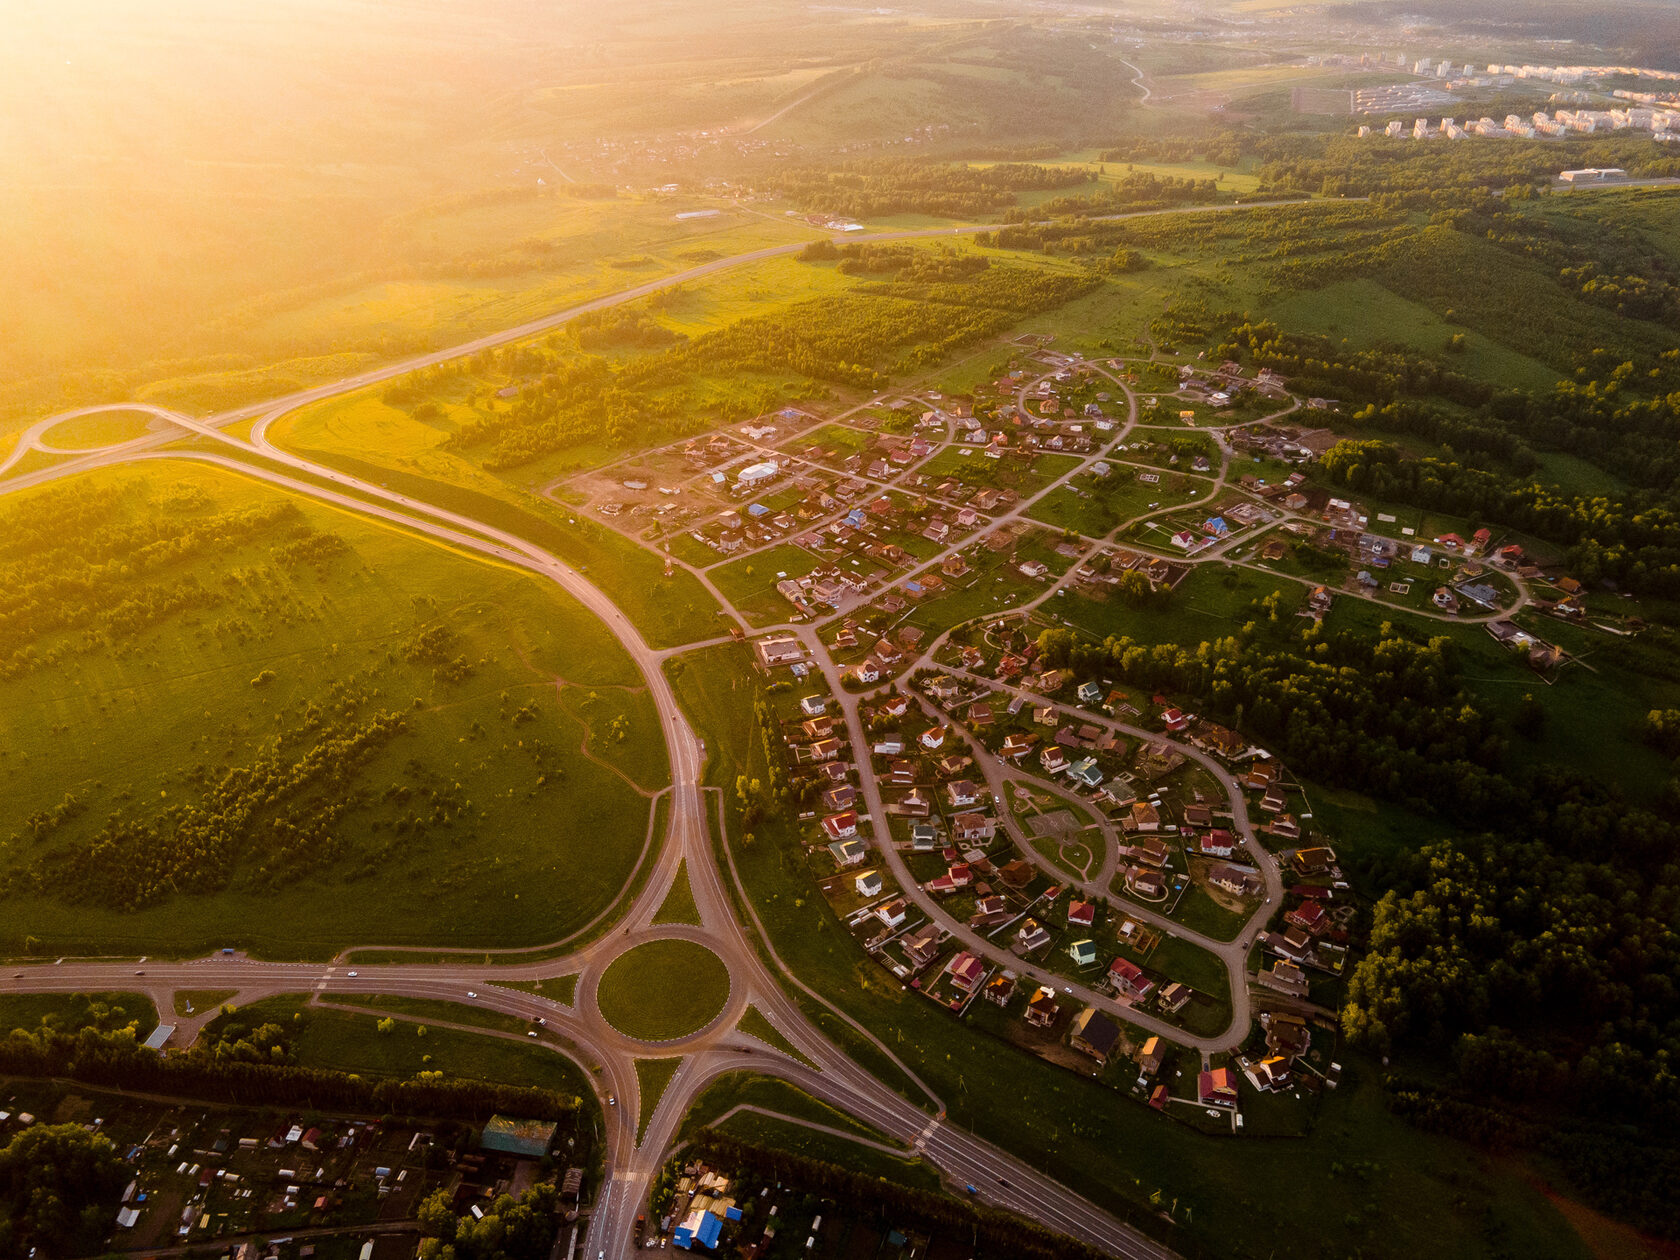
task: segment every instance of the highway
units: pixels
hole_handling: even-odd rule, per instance
[[[296,409],[473,353],[533,337],[581,316],[726,270],[799,251],[799,241],[719,259],[583,302],[524,324],[267,401],[199,418],[158,406],[116,403],[75,409],[30,425],[0,466],[0,495],[115,465],[163,459],[190,459],[228,468],[285,490],[395,525],[431,541],[540,574],[574,597],[614,633],[642,672],[668,749],[672,778],[669,828],[642,889],[619,926],[568,954],[524,963],[294,964],[221,956],[182,962],[76,961],[29,965],[0,976],[0,993],[142,988],[167,1012],[178,989],[229,988],[241,1003],[280,993],[310,993],[326,999],[375,994],[439,998],[543,1022],[539,1039],[599,1067],[598,1094],[619,1100],[607,1109],[607,1182],[590,1219],[585,1252],[622,1258],[632,1251],[633,1222],[690,1102],[717,1075],[745,1068],[786,1079],[914,1147],[958,1185],[974,1185],[978,1196],[1120,1256],[1162,1260],[1173,1253],[1046,1176],[949,1122],[936,1098],[934,1115],[900,1096],[854,1063],[811,1024],[740,925],[710,843],[703,778],[704,751],[660,667],[667,653],[653,651],[613,600],[558,556],[504,530],[293,455],[268,440],[271,424]],[[719,954],[732,977],[728,1002],[709,1026],[671,1043],[641,1043],[609,1025],[594,999],[601,975],[614,958],[648,940],[694,939]],[[65,456],[50,440],[52,427],[66,419],[112,411],[140,411],[153,417],[158,431],[122,443]],[[685,1060],[638,1136],[637,1059],[679,1056]],[[702,926],[653,925],[652,918],[685,864]],[[816,1066],[815,1070],[734,1030],[749,1002]],[[579,974],[575,1003],[567,1006],[506,986],[505,982]],[[849,241],[889,241],[991,231],[1000,224],[854,235]],[[864,747],[857,709],[819,645],[816,656],[842,700],[855,747]],[[871,813],[885,819],[878,788],[866,756],[858,770]],[[1239,209],[1221,205],[1112,215],[1112,219]],[[167,449],[184,433],[208,439],[215,450]],[[60,457],[48,467],[16,472],[30,451]],[[1240,795],[1224,775],[1246,841],[1251,841]],[[249,440],[224,431],[242,420],[254,420]],[[847,1019],[891,1059],[891,1049]]]

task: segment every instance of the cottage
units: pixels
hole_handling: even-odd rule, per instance
[[[975,842],[991,841],[995,833],[995,826],[992,820],[977,813],[963,813],[955,816],[952,821],[952,837],[958,841]]]
[[[1160,868],[1165,866],[1169,857],[1169,853],[1165,845],[1158,839],[1146,837],[1130,845],[1130,855],[1133,859],[1154,867]]]
[[[1100,686],[1095,680],[1089,680],[1079,686],[1077,694],[1080,701],[1087,704],[1096,704],[1101,700],[1103,692]]]
[[[1261,986],[1291,997],[1303,998],[1309,995],[1309,983],[1305,972],[1295,963],[1279,959],[1270,969],[1262,969],[1255,978]]]
[[[1055,991],[1048,987],[1039,987],[1029,1001],[1024,1016],[1026,1022],[1031,1026],[1045,1028],[1053,1026],[1059,1014],[1059,1006],[1055,999]]]
[[[983,995],[987,1000],[1001,1007],[1006,1007],[1012,998],[1015,986],[1015,978],[1007,973],[1000,973],[984,986]]]
[[[1172,732],[1178,732],[1188,728],[1191,718],[1175,707],[1164,709],[1161,715],[1161,719],[1167,731]]]
[[[823,794],[822,803],[825,809],[838,813],[851,808],[856,798],[857,788],[848,783],[830,789]]]
[[[1130,821],[1135,832],[1148,834],[1158,832],[1160,827],[1160,816],[1157,807],[1147,802],[1140,801],[1133,804],[1130,814]],[[1165,852],[1163,848],[1162,853],[1162,861],[1159,865],[1165,862]]]
[[[1067,767],[1067,772],[1070,778],[1088,788],[1096,788],[1101,786],[1104,780],[1104,775],[1094,758],[1085,758]]]
[[[1094,941],[1087,939],[1080,939],[1071,943],[1068,948],[1069,955],[1078,967],[1082,968],[1094,966],[1097,960],[1096,947]]]
[[[1128,890],[1144,900],[1157,901],[1164,899],[1166,892],[1165,880],[1160,872],[1143,867],[1133,866],[1127,870],[1125,880]]]
[[[1156,989],[1155,981],[1149,977],[1135,964],[1123,958],[1117,957],[1111,961],[1107,975],[1108,982],[1118,996],[1136,1001],[1146,1000]]]
[[[946,790],[951,807],[960,809],[975,805],[981,798],[981,789],[969,780],[957,780],[948,784]]]
[[[863,897],[870,898],[880,895],[884,887],[882,876],[876,870],[869,870],[856,875],[854,882],[857,893]]]
[[[1069,763],[1065,752],[1059,745],[1049,745],[1041,751],[1039,759],[1042,767],[1047,773],[1058,774],[1065,771]]]
[[[1074,899],[1069,902],[1067,913],[1067,921],[1070,927],[1076,927],[1089,929],[1094,925],[1097,909],[1095,902],[1087,900]]]
[[[1257,872],[1249,868],[1222,862],[1211,867],[1208,872],[1208,881],[1210,885],[1237,896],[1247,897],[1256,895],[1262,887],[1262,882]]]
[[[906,936],[902,942],[906,955],[917,969],[930,965],[936,958],[943,940],[943,933],[937,925],[930,921]]]
[[[1309,900],[1285,913],[1285,922],[1311,935],[1319,935],[1329,926],[1329,917],[1323,906],[1317,901]]]
[[[867,853],[867,846],[859,839],[849,839],[832,842],[827,847],[841,869],[863,864]]]
[[[1152,1076],[1160,1070],[1165,1057],[1166,1047],[1160,1036],[1152,1036],[1144,1042],[1138,1056],[1140,1075]]]
[[[895,929],[903,924],[908,914],[908,904],[901,898],[896,898],[875,909],[875,913],[878,919],[888,928]]]
[[[762,638],[755,641],[755,651],[761,665],[766,669],[803,660],[806,652],[801,641],[792,633]]]
[[[1034,876],[1035,868],[1023,859],[1017,858],[1012,860],[999,869],[998,876],[1007,887],[1014,888],[1022,888],[1031,882]]]
[[[1169,1014],[1175,1014],[1190,1002],[1194,992],[1187,986],[1179,982],[1171,982],[1161,990],[1159,1001],[1162,1010]]]
[[[1018,760],[1030,752],[1035,742],[1035,736],[1019,733],[1011,733],[1005,740],[999,754],[1003,758],[1009,760]]]
[[[882,675],[882,669],[880,664],[874,657],[867,657],[853,668],[852,675],[856,682],[861,685],[870,685],[879,681]]]
[[[828,703],[827,697],[817,696],[806,696],[800,700],[801,711],[809,717],[821,716],[825,711]]]
[[[920,852],[931,851],[939,846],[939,834],[936,828],[930,824],[923,823],[914,825],[911,830],[912,850]]]
[[[1230,858],[1235,850],[1236,839],[1228,829],[1211,829],[1200,838],[1200,852],[1208,857]]]
[[[952,958],[946,969],[953,987],[965,993],[972,993],[986,973],[983,961],[967,951],[963,951]]]
[[[822,825],[831,840],[842,840],[857,836],[859,817],[854,809],[843,812],[829,815],[822,820]]]
[[[1229,1067],[1201,1071],[1198,1078],[1198,1093],[1200,1101],[1205,1105],[1216,1106],[1235,1106],[1238,1100],[1238,1093],[1235,1074]]]
[[[1022,924],[1016,934],[1017,947],[1023,952],[1032,953],[1049,945],[1051,936],[1047,929],[1032,918],[1028,918]]]
[[[1075,1020],[1070,1031],[1070,1045],[1102,1063],[1106,1063],[1120,1039],[1120,1027],[1096,1008],[1086,1008]]]

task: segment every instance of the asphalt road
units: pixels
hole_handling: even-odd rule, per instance
[[[119,404],[76,409],[32,424],[0,466],[0,495],[132,460],[191,458],[233,468],[282,488],[401,526],[443,544],[530,570],[558,584],[610,628],[643,672],[669,750],[673,784],[669,829],[644,886],[620,927],[567,955],[511,964],[289,964],[220,956],[186,962],[71,961],[31,965],[0,976],[0,991],[29,992],[140,988],[170,1012],[175,990],[229,987],[241,1003],[285,992],[345,998],[378,993],[449,1000],[544,1022],[538,1040],[568,1049],[598,1069],[597,1093],[618,1099],[607,1111],[608,1182],[591,1217],[586,1250],[620,1259],[631,1252],[634,1219],[644,1208],[648,1188],[691,1100],[717,1075],[745,1068],[787,1079],[919,1150],[955,1183],[975,1186],[977,1195],[1121,1256],[1160,1260],[1172,1253],[1029,1166],[898,1095],[855,1064],[812,1025],[749,940],[736,915],[712,851],[702,785],[704,749],[679,707],[655,653],[613,601],[561,558],[493,526],[291,455],[268,442],[271,423],[291,410],[490,348],[529,338],[581,316],[735,267],[798,252],[797,241],[714,261],[575,305],[525,324],[268,401],[197,419],[162,407]],[[671,1043],[651,1044],[626,1037],[605,1020],[593,998],[601,974],[615,957],[645,941],[674,937],[701,941],[726,963],[732,983],[726,1008],[707,1027]],[[53,451],[49,431],[61,420],[112,410],[140,410],[174,427],[107,448],[63,458],[49,467],[7,477],[31,450]],[[685,1060],[638,1136],[640,1105],[635,1060],[678,1055]],[[652,917],[685,862],[703,927],[653,926]],[[814,1064],[814,1070],[734,1030],[734,1023],[750,1002]],[[580,976],[575,1004],[565,1005],[505,986],[504,982],[573,975]],[[852,241],[884,241],[979,233],[1001,224],[855,235]],[[213,440],[224,452],[164,451],[179,429]],[[885,818],[867,757],[859,768],[870,810]],[[1106,216],[1112,219],[1239,209],[1224,205]],[[224,433],[225,425],[254,419],[250,441]],[[846,708],[855,747],[863,747],[854,699]],[[281,468],[252,464],[257,456]]]

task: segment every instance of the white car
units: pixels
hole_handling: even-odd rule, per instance
[[[469,999],[476,999],[479,995],[473,991],[468,991],[466,995]]]
[[[348,978],[357,978],[359,972],[352,970],[347,973]]]

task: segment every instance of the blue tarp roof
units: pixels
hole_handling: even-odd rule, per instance
[[[721,1235],[722,1220],[709,1211],[702,1214],[699,1228],[696,1234],[696,1240],[709,1249],[715,1248]]]
[[[749,506],[748,511],[749,515],[756,517],[760,517],[768,514],[769,509],[763,505],[758,503],[754,503]]]

